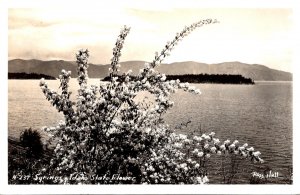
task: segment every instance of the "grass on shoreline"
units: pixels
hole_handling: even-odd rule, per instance
[[[37,157],[28,157],[27,154],[27,150],[29,149],[24,147],[19,140],[11,138],[8,138],[8,184],[36,184],[39,182],[35,180],[34,179],[37,174],[37,171],[45,167],[49,166],[49,164],[52,154],[53,156],[53,152],[49,149],[44,149],[43,154]]]

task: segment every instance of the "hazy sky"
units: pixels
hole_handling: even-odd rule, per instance
[[[26,59],[37,59],[48,60],[55,59],[74,60],[74,53],[81,48],[88,48],[91,53],[90,62],[96,64],[109,64],[112,56],[112,49],[122,26],[126,24],[131,27],[131,31],[127,38],[123,49],[121,61],[134,60],[152,61],[155,51],[160,51],[167,41],[171,40],[183,27],[199,20],[209,18],[217,18],[221,23],[205,26],[197,29],[177,45],[165,62],[184,61],[195,61],[207,63],[215,63],[229,61],[239,61],[247,63],[254,63],[263,64],[273,68],[292,72],[292,51],[293,37],[291,33],[293,25],[292,20],[292,10],[274,8],[270,9],[236,8],[200,8],[190,3],[184,7],[164,6],[154,7],[135,4],[136,5],[108,6],[104,5],[95,9],[61,9],[57,8],[9,9],[8,32],[8,45],[9,59],[21,58]]]

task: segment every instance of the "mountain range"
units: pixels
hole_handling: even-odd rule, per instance
[[[266,66],[258,64],[248,64],[240,62],[227,62],[214,64],[210,64],[202,63],[191,61],[186,61],[184,62],[178,62],[167,64],[161,64],[157,69],[158,71],[167,75],[199,74],[203,73],[212,74],[239,74],[247,78],[257,81],[292,81],[292,74],[288,72],[281,71],[269,68]],[[55,77],[58,77],[62,69],[69,70],[72,72],[71,77],[74,78],[77,76],[77,67],[76,62],[72,61],[57,60],[47,61],[38,60],[34,59],[30,60],[16,59],[8,61],[8,73],[19,73],[21,72],[43,74]],[[89,64],[88,74],[90,78],[105,78],[108,74],[108,69],[110,65],[103,65]],[[142,67],[145,63],[145,61],[127,61],[119,63],[121,64],[120,72],[127,72],[130,68],[133,72],[133,74],[137,74]]]

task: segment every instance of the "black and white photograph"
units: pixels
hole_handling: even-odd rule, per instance
[[[289,6],[206,6],[192,0],[169,2],[130,1],[99,1],[87,6],[88,2],[74,1],[75,7],[49,3],[45,6],[8,6],[6,10],[7,20],[7,56],[5,73],[7,93],[7,119],[5,129],[5,149],[2,155],[7,155],[7,175],[4,182],[10,187],[27,186],[66,186],[70,188],[78,186],[97,188],[125,186],[129,187],[144,185],[151,188],[165,186],[169,188],[181,186],[196,189],[209,188],[244,186],[248,189],[264,186],[294,188],[295,151],[294,100],[295,11]]]

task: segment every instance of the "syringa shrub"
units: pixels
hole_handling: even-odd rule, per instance
[[[131,69],[122,75],[119,74],[121,51],[123,49],[124,41],[131,28],[124,26],[121,31],[115,44],[109,70],[110,82],[102,82],[97,86],[88,84],[88,66],[89,50],[79,50],[76,56],[79,88],[76,102],[70,100],[69,83],[71,72],[63,70],[59,76],[61,93],[51,90],[43,78],[40,82],[40,86],[46,97],[58,111],[63,113],[65,119],[55,127],[48,127],[43,129],[52,137],[49,141],[54,141],[55,145],[54,154],[49,166],[41,171],[40,176],[58,176],[56,183],[72,184],[83,183],[89,184],[100,183],[108,184],[117,183],[177,184],[182,183],[200,184],[208,183],[207,170],[203,168],[212,154],[220,155],[226,153],[230,153],[261,162],[260,154],[246,144],[239,146],[237,141],[231,142],[227,139],[223,144],[216,138],[213,133],[196,136],[177,134],[165,124],[162,117],[174,104],[169,97],[179,89],[196,94],[200,94],[199,90],[186,83],[182,83],[178,80],[167,81],[165,75],[160,73],[155,70],[178,42],[192,31],[201,26],[219,22],[216,20],[206,19],[185,27],[172,41],[168,42],[160,53],[156,52],[154,60],[150,63],[146,63],[137,76],[133,77]],[[142,92],[149,92],[153,98],[152,106],[146,106],[135,97]]]

